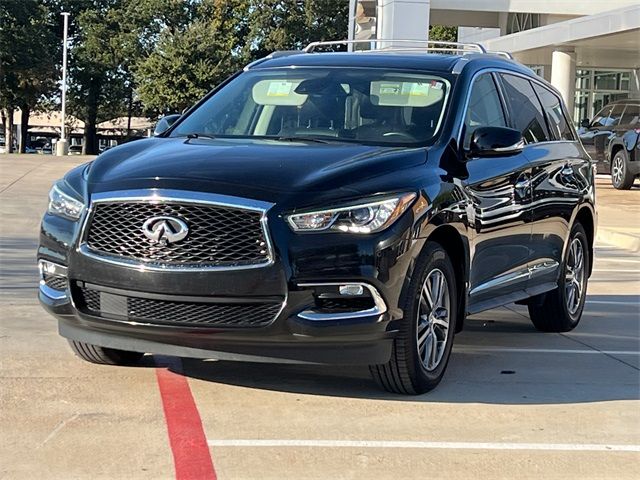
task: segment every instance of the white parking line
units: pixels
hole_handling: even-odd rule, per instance
[[[595,268],[591,271],[595,272],[599,272],[620,273],[631,273],[640,274],[640,272],[636,269],[608,269],[604,268],[604,269],[599,268]]]
[[[280,439],[263,440],[257,439],[235,439],[213,440],[209,439],[207,444],[211,447],[308,447],[331,448],[387,448],[410,449],[443,449],[466,450],[532,450],[555,451],[592,451],[615,452],[640,452],[640,445],[610,444],[540,443],[465,442],[438,442],[416,441],[368,441]]]
[[[630,306],[639,306],[640,304],[640,300],[634,302],[616,301],[610,301],[590,300],[586,300],[586,303],[591,304],[613,305]]]
[[[462,352],[466,351],[481,352],[495,352],[518,353],[542,353],[565,354],[593,354],[622,355],[629,355],[636,356],[640,355],[640,351],[618,350],[603,350],[581,349],[554,349],[532,348],[505,347],[493,346],[482,346],[459,344],[454,346],[454,352]]]
[[[602,258],[596,257],[596,263],[602,263],[606,262],[617,263],[632,263],[636,264],[640,263],[640,260],[632,259],[626,259],[611,257],[606,258]]]

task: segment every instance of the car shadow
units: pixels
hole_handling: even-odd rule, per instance
[[[536,331],[526,316],[526,307],[517,306],[489,311],[469,318],[465,330],[457,339],[447,372],[441,384],[433,391],[423,395],[407,396],[387,393],[379,389],[369,375],[368,367],[253,363],[190,359],[170,363],[169,369],[190,378],[214,383],[275,392],[405,402],[478,403],[493,404],[563,404],[637,399],[640,391],[640,380],[637,363],[626,361],[629,357],[600,353],[603,348],[598,342],[608,342],[605,351],[638,350],[637,309],[633,312],[633,303],[638,301],[638,296],[613,295],[594,295],[589,297],[589,302],[613,302],[588,304],[583,323],[575,330],[576,334],[547,334]],[[620,335],[615,335],[601,322],[615,322],[621,330]],[[575,350],[583,353],[562,353],[562,350]],[[623,346],[616,338],[628,340]]]

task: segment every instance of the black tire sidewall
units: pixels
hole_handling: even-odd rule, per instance
[[[428,243],[417,264],[414,276],[406,295],[404,313],[403,328],[407,329],[405,337],[407,342],[405,346],[408,356],[409,370],[414,383],[418,382],[414,386],[416,391],[420,392],[432,389],[439,383],[443,376],[448,364],[455,334],[455,323],[457,319],[457,313],[458,301],[455,274],[452,264],[446,252],[438,243]],[[450,309],[449,313],[450,323],[445,351],[439,365],[432,371],[427,371],[423,365],[418,354],[416,324],[421,289],[428,274],[435,269],[439,269],[445,275],[450,297]]]

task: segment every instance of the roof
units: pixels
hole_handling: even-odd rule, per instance
[[[464,58],[468,60],[464,65],[486,66],[507,68],[530,72],[526,67],[505,58],[490,54],[467,54],[463,55],[449,54],[439,54],[420,52],[394,51],[368,51],[364,52],[339,52],[317,53],[291,52],[270,56],[249,65],[250,70],[258,69],[296,66],[297,67],[347,67],[394,68],[449,73],[453,72],[456,65]]]

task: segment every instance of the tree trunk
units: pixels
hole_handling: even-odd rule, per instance
[[[83,150],[83,154],[88,155],[94,155],[98,154],[97,124],[98,106],[98,101],[100,89],[100,82],[97,80],[93,80],[90,84],[87,101],[87,117],[85,120]]]
[[[6,111],[5,131],[5,135],[6,153],[13,153],[13,138],[14,140],[13,131],[13,122],[14,108],[7,108]]]
[[[94,118],[85,120],[84,132],[83,147],[83,155],[94,155],[98,154],[97,129],[95,116]]]
[[[21,117],[20,134],[19,149],[19,153],[25,153],[27,144],[29,124],[30,111],[30,107],[24,103],[21,107]]]

